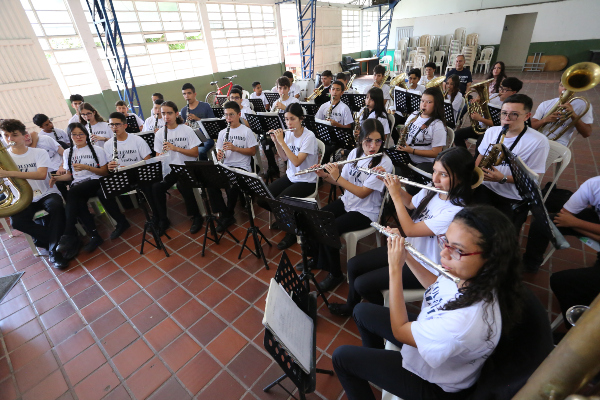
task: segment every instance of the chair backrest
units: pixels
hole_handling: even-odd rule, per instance
[[[454,33],[454,40],[458,40],[461,46],[465,44],[466,40],[466,28],[462,27],[461,28],[457,28]]]
[[[450,43],[449,53],[450,55],[457,54],[459,53],[461,46],[460,41],[458,40],[452,40]]]
[[[423,69],[426,63],[427,63],[425,55],[416,55],[415,57],[414,64],[413,68],[422,69]]]
[[[550,149],[546,159],[545,168],[546,172],[550,166],[554,163],[559,162],[562,158],[562,164],[565,164],[565,159],[567,165],[570,161],[571,157],[571,151],[565,146],[555,141],[549,141]]]
[[[322,159],[325,153],[325,144],[319,139],[315,139],[317,140],[318,150],[318,164],[320,164],[322,163]]]
[[[417,51],[415,50],[411,50],[408,56],[408,62],[414,62],[415,57],[417,53]]]
[[[444,45],[448,46],[454,38],[455,37],[451,34],[446,34],[448,35],[442,36],[442,37],[440,45]]]
[[[443,60],[445,56],[445,52],[443,51],[435,51],[434,54],[434,62],[436,63],[441,62],[439,63],[443,62]]]
[[[448,68],[454,68],[457,56],[458,56],[458,53],[450,55],[448,63]]]
[[[417,47],[416,51],[417,53],[417,55],[426,55],[427,53],[427,48],[425,47]]]
[[[249,99],[249,95],[250,95],[248,91],[246,90],[242,90],[242,98],[245,99]]]
[[[466,36],[466,41],[465,41],[467,45],[471,45],[476,46],[478,45],[479,34],[475,33],[472,33]]]
[[[396,49],[394,53],[394,65],[401,65],[403,61],[404,56],[403,49]]]
[[[483,61],[487,61],[491,60],[492,57],[494,52],[494,48],[492,47],[486,47],[481,51],[480,60]]]
[[[446,146],[443,147],[443,150],[445,150],[451,147],[453,147],[452,146],[454,142],[454,136],[455,138],[454,130],[448,127],[446,127],[447,133],[447,137]]]
[[[380,60],[380,63],[391,63],[392,59],[392,56],[388,55],[383,56]]]

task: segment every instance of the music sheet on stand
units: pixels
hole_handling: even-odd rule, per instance
[[[281,346],[285,348],[290,355],[308,375],[310,372],[313,343],[313,331],[314,327],[313,320],[299,308],[287,293],[283,287],[273,279],[271,279],[269,290],[267,297],[263,325],[271,331]]]

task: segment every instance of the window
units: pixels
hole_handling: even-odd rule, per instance
[[[129,63],[137,86],[152,84],[211,74],[212,70],[201,25],[196,1],[120,1],[114,0],[113,5],[119,24]],[[82,0],[86,17],[96,41],[99,53],[113,89],[116,90],[110,69],[99,41],[85,0]]]
[[[210,25],[215,55],[219,71],[227,71],[255,67],[265,65],[280,63],[280,44],[278,40],[273,6],[248,5],[240,4],[224,4],[206,3]]]
[[[342,9],[342,53],[356,52],[361,50],[360,35],[360,10],[352,10]]]
[[[20,0],[24,9],[56,78],[64,97],[68,98],[73,93],[85,95],[100,93],[100,86],[83,45],[73,23],[72,17],[63,0]]]
[[[378,32],[378,22],[379,16],[377,11],[363,11],[363,23],[362,46],[362,50],[374,50],[377,48]]]

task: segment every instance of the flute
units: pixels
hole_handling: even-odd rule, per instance
[[[288,129],[283,129],[283,131],[284,133],[289,131],[292,132],[296,130],[295,128],[286,128]],[[272,130],[266,133],[270,135],[273,134],[274,134],[276,130]]]
[[[424,189],[436,192],[447,195],[448,192],[434,187],[417,183],[409,180],[401,176],[389,173],[361,167],[357,170],[382,177],[385,177],[390,175],[398,178],[398,180],[402,183],[410,185]]]
[[[416,259],[423,262],[432,268],[436,270],[443,276],[451,280],[456,284],[460,283],[460,278],[457,277],[451,274],[445,269],[440,265],[435,263],[417,250],[413,245],[406,241],[405,242],[405,247],[408,252]],[[395,237],[400,236],[396,234],[388,232],[385,227],[373,221],[370,225],[383,234],[388,237]]]
[[[369,155],[350,160],[340,161],[332,163],[331,164],[339,166],[345,164],[354,162],[379,156],[382,156],[382,153],[378,153],[370,155]],[[295,173],[295,177],[296,176],[309,173],[314,172],[325,169],[326,164],[320,166],[299,171],[299,172]]]

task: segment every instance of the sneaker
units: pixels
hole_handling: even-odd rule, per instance
[[[315,258],[309,258],[307,262],[310,270],[315,269],[317,269],[317,263]],[[303,262],[299,262],[295,267],[299,272],[303,272],[305,268],[304,269],[304,264]]]
[[[194,234],[198,233],[201,229],[203,225],[204,221],[204,217],[201,215],[197,215],[199,216],[194,216],[192,220],[192,224],[190,230],[190,234]]]
[[[295,244],[297,241],[296,235],[289,233],[287,233],[283,239],[276,245],[279,250],[283,250],[288,248]]]
[[[109,239],[114,240],[121,236],[126,230],[130,228],[130,225],[128,221],[123,222],[125,223],[118,223],[114,231],[111,234]]]
[[[217,228],[216,226],[216,231],[219,233],[225,232],[229,226],[236,223],[236,219],[232,216],[228,217],[223,217],[219,218]]]
[[[344,276],[345,275],[341,274],[338,276],[334,276],[333,274],[329,273],[326,278],[322,281],[318,283],[319,287],[322,291],[329,291],[333,289],[337,286],[344,281]]]
[[[97,234],[95,234],[91,236],[89,241],[83,248],[83,250],[89,253],[89,252],[93,252],[97,247],[103,243],[103,238],[102,240],[101,236],[96,233]]]

